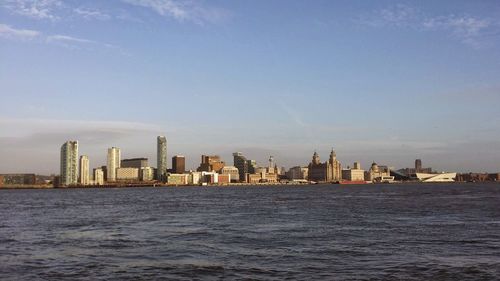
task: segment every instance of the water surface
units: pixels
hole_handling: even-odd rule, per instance
[[[296,279],[357,280],[430,280],[500,280],[500,184],[438,184],[434,185],[376,185],[354,186],[323,185],[292,187],[220,187],[91,189],[0,190],[0,278],[8,280],[116,280],[159,279],[194,280],[247,279],[270,280]]]

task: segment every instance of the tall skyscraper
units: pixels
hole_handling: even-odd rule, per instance
[[[233,165],[238,169],[239,173],[239,181],[241,182],[245,182],[246,180],[246,175],[249,171],[248,170],[248,162],[245,156],[240,152],[236,152],[234,153],[233,154]]]
[[[120,162],[121,156],[120,149],[116,147],[113,147],[108,149],[107,158],[107,176],[106,180],[112,182],[112,181],[116,181],[116,169],[121,167],[120,166],[121,160]]]
[[[179,174],[183,174],[185,171],[185,157],[181,155],[177,155],[173,157],[172,158],[172,169],[174,173]]]
[[[415,162],[415,173],[420,173],[422,170],[422,163],[421,159],[416,159]]]
[[[166,179],[167,167],[167,140],[165,136],[158,136],[157,139],[157,180],[162,180],[162,181]]]
[[[60,161],[60,183],[64,186],[73,185],[77,184],[78,180],[78,141],[68,141],[61,146]]]
[[[89,164],[89,160],[88,156],[84,155],[82,155],[81,157],[80,155],[79,168],[80,166],[79,179],[79,183],[82,185],[89,185],[90,183],[90,177]]]

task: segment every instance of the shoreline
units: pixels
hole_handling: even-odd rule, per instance
[[[20,190],[33,189],[37,190],[56,189],[98,189],[121,188],[179,188],[202,187],[206,187],[210,188],[215,187],[275,187],[320,186],[325,186],[327,185],[343,187],[360,186],[372,185],[377,186],[385,185],[383,186],[398,185],[419,185],[442,184],[499,184],[500,182],[490,181],[485,181],[483,182],[405,182],[383,183],[364,183],[350,184],[328,183],[316,183],[312,184],[306,183],[256,183],[252,184],[244,183],[219,184],[207,185],[179,185],[157,184],[137,184],[115,185],[104,185],[74,186],[63,187],[45,186],[24,186],[20,185],[16,186],[0,186],[0,190]]]

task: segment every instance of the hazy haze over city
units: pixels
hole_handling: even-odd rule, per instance
[[[151,165],[156,164],[156,135],[167,135],[169,156],[185,154],[188,169],[196,169],[202,154],[219,154],[228,163],[232,164],[232,152],[240,151],[263,166],[271,154],[279,166],[307,165],[316,149],[324,162],[333,146],[343,167],[359,160],[366,169],[372,161],[397,168],[411,167],[415,158],[439,171],[498,171],[500,160],[500,6],[498,1],[288,1],[112,0],[107,1],[3,0],[0,5],[0,173],[17,172],[58,173],[60,145],[68,140],[79,140],[79,153],[89,155],[91,167],[105,165],[106,149],[113,146],[122,148],[122,158],[148,157]]]

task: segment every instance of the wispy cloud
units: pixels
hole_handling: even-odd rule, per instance
[[[6,24],[0,24],[0,38],[3,38],[13,40],[20,40],[27,41],[36,39],[43,40],[48,43],[71,49],[82,49],[89,50],[101,48],[109,49],[117,52],[122,55],[127,56],[131,56],[128,52],[124,50],[120,47],[112,44],[100,42],[83,38],[65,35],[55,34],[57,35],[43,35],[42,32],[36,30],[22,29],[18,29]]]
[[[453,35],[459,39],[464,43],[471,45],[475,47],[480,47],[481,43],[479,40],[483,32],[492,26],[492,21],[489,19],[485,19],[468,16],[462,16],[451,15],[447,16],[443,16],[431,18],[424,20],[422,24],[424,28],[432,30],[441,30],[450,31]]]
[[[55,13],[55,11],[63,6],[62,1],[58,0],[4,0],[3,6],[14,13],[34,18],[41,19],[46,19],[55,20],[59,18]]]
[[[42,34],[39,32],[34,30],[22,29],[16,29],[8,25],[4,24],[0,24],[0,37],[12,39],[27,40],[31,40],[40,36]]]
[[[45,41],[48,43],[53,44],[70,49],[75,50],[90,50],[101,49],[103,48],[115,51],[124,56],[130,56],[130,54],[122,48],[118,46],[111,44],[92,40],[65,35],[57,34],[55,35],[51,35],[46,37]]]
[[[444,15],[430,16],[418,9],[404,4],[399,4],[373,11],[372,13],[363,15],[358,18],[357,22],[363,25],[374,27],[386,27],[409,28],[421,31],[440,31],[449,33],[454,38],[458,39],[463,43],[475,47],[482,47],[482,39],[484,34],[492,29],[497,28],[499,25],[489,18],[474,17],[469,15]]]
[[[99,10],[80,7],[73,9],[73,12],[78,15],[88,20],[95,20],[93,19],[102,20],[107,20],[111,19],[111,16]]]
[[[161,128],[157,125],[137,122],[117,121],[96,121],[49,119],[21,118],[4,118],[0,117],[0,124],[4,128],[9,129],[0,133],[0,137],[17,137],[25,135],[24,132],[36,132],[59,133],[74,131],[76,132],[93,130],[97,131],[110,132],[125,134],[140,132],[160,132]]]
[[[95,44],[98,42],[86,39],[78,38],[70,36],[62,35],[50,35],[52,36],[47,36],[46,41],[51,43],[54,42],[72,43],[83,44]]]
[[[100,42],[92,40],[81,38],[65,35],[51,35],[46,37],[46,42],[49,43],[58,45],[66,48],[78,50],[82,49],[86,50],[90,50],[98,48],[102,48],[111,49],[119,52],[122,55],[129,56],[131,55],[120,47],[112,44]]]
[[[201,4],[199,1],[173,0],[121,0],[124,2],[132,5],[139,6],[151,9],[160,15],[171,17],[180,22],[193,22],[198,24],[213,23],[223,20],[228,16],[228,12],[225,10],[213,7],[209,7]]]
[[[418,16],[418,10],[410,6],[402,4],[396,4],[398,5],[391,6],[373,11],[370,13],[361,15],[356,21],[357,23],[373,27],[393,26],[400,27],[408,26],[413,25],[416,23]]]

